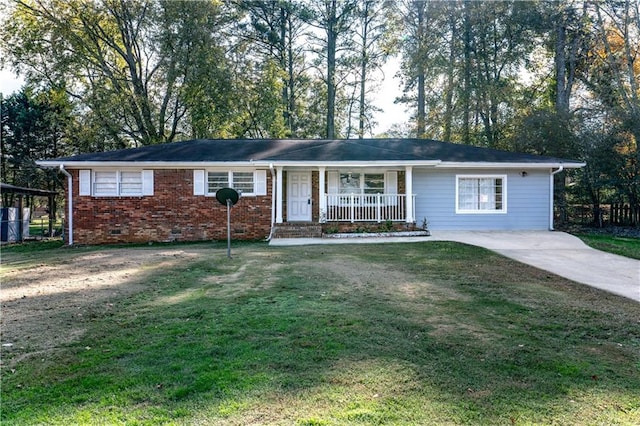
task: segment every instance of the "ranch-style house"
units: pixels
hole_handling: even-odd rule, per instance
[[[217,202],[215,195],[220,188],[231,187],[241,193],[240,201],[232,208],[232,231],[234,239],[262,239],[296,235],[320,237],[325,232],[347,231],[382,224],[394,229],[414,229],[428,222],[429,230],[553,230],[553,176],[566,169],[583,167],[584,162],[490,149],[425,139],[386,139],[316,140],[194,140],[38,161],[39,166],[59,168],[67,177],[67,239],[69,244],[99,244],[133,242],[213,240],[226,238],[226,207]]]

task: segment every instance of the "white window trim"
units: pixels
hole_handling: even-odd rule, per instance
[[[474,174],[470,175],[456,175],[455,188],[455,210],[456,214],[491,215],[496,215],[507,214],[507,175],[499,174],[484,175],[482,174]],[[498,210],[473,210],[461,209],[459,206],[459,197],[460,179],[497,179],[502,179],[502,209]]]
[[[383,192],[379,195],[398,195],[398,185],[397,170],[379,169],[357,169],[356,171],[345,169],[333,169],[328,171],[327,188],[327,194],[329,197],[329,205],[332,206],[346,207],[351,206],[351,193],[344,193],[340,192],[340,174],[348,174],[350,170],[352,173],[361,175],[360,192],[354,192],[353,195],[358,197],[354,203],[355,207],[363,207],[375,205],[375,203],[367,203],[359,204],[360,197],[375,197],[379,194],[364,194],[364,180],[363,176],[367,174],[382,174],[384,177],[384,185]],[[388,203],[391,206],[397,205],[395,201]]]
[[[153,170],[132,169],[94,169],[92,170],[80,170],[80,184],[81,190],[80,195],[88,195],[99,198],[108,197],[128,198],[135,197],[153,196],[154,192],[154,174]],[[95,177],[96,173],[116,173],[116,191],[111,193],[96,193],[95,188],[96,179]],[[141,185],[139,193],[121,194],[122,178],[122,173],[139,173]]]
[[[360,192],[354,192],[353,195],[377,195],[375,194],[364,194],[364,175],[378,174],[383,175],[384,182],[383,194],[397,195],[397,171],[393,170],[387,170],[369,169],[352,171],[354,170],[334,169],[327,172],[337,174],[337,187],[332,189],[337,190],[337,192],[331,192],[332,188],[328,188],[327,195],[343,195],[347,196],[352,193],[344,193],[340,192],[340,175],[351,173],[360,175]],[[389,175],[389,173],[396,173],[395,179],[392,179]],[[394,191],[389,193],[390,188],[393,187]]]
[[[216,192],[209,192],[208,177],[209,173],[227,173],[228,175],[227,182],[229,187],[233,188],[233,173],[253,173],[253,193],[240,192],[242,197],[250,197],[266,195],[266,170],[244,170],[240,169],[230,170],[205,170],[203,175],[204,183],[203,191],[205,196],[211,197],[215,196]],[[195,195],[201,195],[200,193]]]

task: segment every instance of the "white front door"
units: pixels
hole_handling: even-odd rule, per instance
[[[311,172],[293,172],[289,171],[287,174],[287,221],[311,221],[312,217],[312,207],[311,203],[312,195]]]

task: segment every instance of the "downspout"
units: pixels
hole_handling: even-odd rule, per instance
[[[269,166],[272,178],[272,194],[271,223],[271,227],[269,236],[267,237],[267,241],[271,240],[273,235],[275,224],[275,217],[276,211],[275,213],[276,203],[276,176],[274,168],[272,163],[270,163]]]
[[[550,208],[550,217],[549,228],[552,232],[554,229],[554,176],[559,173],[563,171],[564,167],[561,163],[557,171],[551,171],[550,178],[550,204],[549,202]]]
[[[59,168],[61,172],[67,176],[68,180],[68,224],[69,228],[68,237],[68,245],[71,246],[73,245],[73,194],[73,182],[72,175],[68,171],[64,169],[64,165],[60,164]]]

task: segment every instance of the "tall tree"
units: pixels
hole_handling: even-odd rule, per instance
[[[35,161],[44,158],[52,158],[71,153],[68,141],[68,135],[72,119],[72,110],[64,91],[60,89],[52,89],[37,91],[29,87],[25,87],[20,91],[1,101],[2,150],[0,156],[1,181],[18,186],[41,188],[56,191],[60,188],[55,171],[44,171],[37,168]],[[12,205],[11,194],[3,193],[3,205]],[[50,213],[55,217],[55,202]],[[27,196],[27,206],[31,199]]]
[[[257,55],[256,61],[265,62],[276,61],[281,71],[282,84],[280,84],[282,100],[282,112],[287,130],[287,135],[297,137],[300,131],[299,126],[304,112],[299,106],[303,102],[306,65],[304,54],[304,35],[307,25],[304,21],[308,19],[309,12],[305,5],[291,0],[266,1],[238,1],[238,7],[248,14],[249,25],[241,21],[242,33],[256,49]]]
[[[619,191],[630,202],[636,206],[640,201],[640,150],[638,146],[640,139],[640,7],[636,1],[625,0],[621,1],[597,2],[593,3],[595,18],[595,28],[596,44],[592,50],[592,63],[588,71],[584,76],[584,80],[597,96],[606,113],[606,124],[610,132],[610,140],[614,141],[613,150],[619,160],[616,169],[612,171],[616,178],[614,182]]]
[[[326,88],[326,125],[325,138],[332,139],[337,137],[336,124],[336,106],[339,87],[346,77],[346,74],[339,75],[339,68],[348,49],[357,4],[357,0],[323,0],[321,1],[310,1],[309,6],[312,13],[309,23],[316,28],[316,32],[311,32],[309,36],[316,48],[315,53],[323,59]]]
[[[416,118],[415,135],[419,137],[426,137],[426,102],[425,98],[426,82],[426,73],[433,54],[428,22],[433,1],[410,0],[404,3],[397,3],[400,22],[399,27],[403,29],[399,34],[400,40],[399,42],[403,57],[402,71],[405,83],[404,90],[405,94],[400,100],[405,103],[410,102],[415,104]]]
[[[380,70],[388,54],[384,46],[387,26],[385,12],[386,5],[380,1],[372,0],[361,0],[358,5],[355,36],[358,53],[357,62],[359,66],[359,71],[357,83],[358,87],[358,129],[357,133],[359,138],[364,138],[365,132],[367,125],[372,120],[369,113],[371,106],[367,99],[368,94],[375,81],[374,73]]]
[[[220,75],[211,70],[224,69],[225,59],[221,33],[226,22],[224,7],[216,2],[193,2],[104,0],[93,2],[77,0],[44,0],[26,1],[18,0],[2,31],[3,47],[9,55],[13,65],[34,82],[45,82],[55,85],[65,81],[69,93],[74,99],[96,116],[97,121],[119,145],[155,143],[174,140],[186,127],[183,120],[192,104],[188,91],[197,91],[203,81]]]

